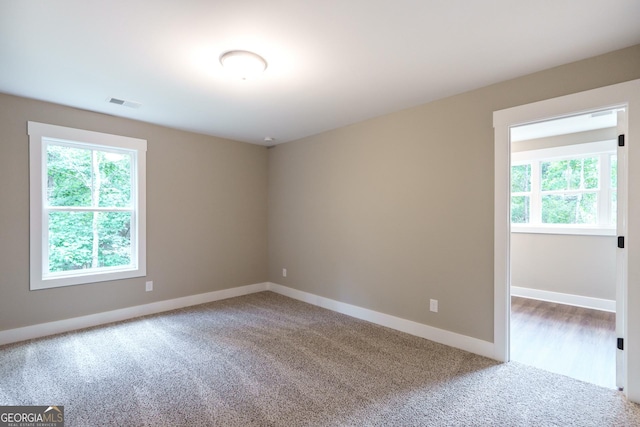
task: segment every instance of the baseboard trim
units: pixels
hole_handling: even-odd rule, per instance
[[[291,288],[274,283],[268,283],[268,289],[279,294],[314,305],[396,330],[480,355],[490,358],[495,358],[495,352],[493,343],[448,331],[405,319],[371,310]]]
[[[587,308],[615,313],[616,309],[616,301],[576,295],[555,292],[521,287],[511,286],[511,295],[514,296],[527,298],[550,302]]]
[[[271,291],[304,302],[426,339],[494,359],[494,344],[489,342],[433,327],[405,319],[331,299],[270,282],[265,282],[157,302],[79,317],[18,328],[0,331],[0,345],[8,344],[76,330],[172,310],[264,291]]]
[[[243,286],[167,300],[89,315],[13,329],[0,331],[0,345],[2,345],[71,331],[129,319],[181,308],[249,294],[268,290],[269,283],[261,283]]]

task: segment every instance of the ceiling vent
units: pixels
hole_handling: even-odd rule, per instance
[[[139,108],[142,104],[138,102],[125,100],[116,98],[109,98],[108,97],[107,102],[114,104],[136,109]]]

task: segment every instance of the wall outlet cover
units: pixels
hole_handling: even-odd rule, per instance
[[[430,311],[434,312],[438,312],[438,300],[432,299],[430,299]]]

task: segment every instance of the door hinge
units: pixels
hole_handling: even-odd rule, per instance
[[[624,248],[625,246],[625,240],[624,236],[618,236],[618,244],[617,242],[618,248]]]
[[[624,350],[624,339],[622,338],[617,338],[617,348],[620,350]]]
[[[625,145],[625,136],[624,134],[620,134],[619,136],[618,134],[618,146],[620,147],[624,147]]]

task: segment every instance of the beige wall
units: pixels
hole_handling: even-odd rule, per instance
[[[565,235],[549,234],[511,233],[511,282],[513,286],[612,300],[616,300],[616,258],[617,238],[609,236]]]
[[[492,119],[493,111],[634,79],[640,78],[640,45],[634,47],[544,71],[297,141],[280,145],[269,151],[269,272],[271,281],[302,290],[488,341],[493,341],[493,189],[494,159]],[[430,297],[440,300],[440,312],[436,314],[428,311]],[[283,266],[289,270],[286,279],[280,274]]]
[[[493,111],[640,77],[640,45],[616,52],[498,84],[277,147],[272,149],[189,133],[138,122],[0,94],[0,330],[25,326],[270,280],[274,282],[489,341],[493,333]],[[148,139],[147,192],[148,276],[144,278],[29,292],[28,275],[28,149],[25,123],[29,120]],[[440,300],[440,314],[428,311],[429,297]],[[144,293],[144,281],[154,280],[155,291]],[[288,278],[281,277],[281,268],[288,268]]]
[[[0,94],[0,330],[4,330],[249,284],[267,281],[267,150],[263,147],[195,134],[37,101]],[[28,120],[147,139],[147,277],[29,292],[29,208],[27,124]],[[153,280],[155,289],[148,293],[144,291],[145,280]]]

